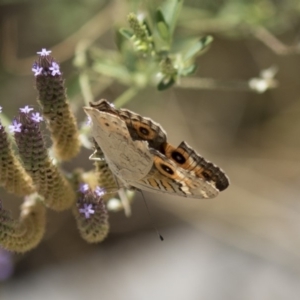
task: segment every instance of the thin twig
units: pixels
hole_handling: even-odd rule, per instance
[[[217,90],[225,90],[229,91],[233,90],[238,91],[251,91],[262,92],[257,88],[253,87],[250,83],[250,81],[232,80],[231,81],[227,80],[220,80],[208,78],[192,77],[185,77],[180,79],[180,82],[174,86],[180,88],[200,89]],[[264,90],[274,88],[277,86],[277,82],[274,78],[269,82],[265,83],[269,86]]]
[[[52,52],[55,53],[55,56],[60,63],[71,58],[74,54],[74,50],[78,42],[82,39],[88,39],[90,44],[91,44],[108,30],[111,28],[112,23],[112,19],[115,15],[119,18],[123,18],[120,15],[121,11],[119,2],[109,1],[109,4],[98,13],[78,30],[72,34],[63,41],[51,47]],[[18,45],[17,40],[18,33],[17,26],[17,16],[11,17],[12,16],[4,18],[3,23],[3,39],[1,56],[1,60],[5,68],[12,73],[20,75],[30,75],[32,63],[36,60],[36,56],[19,59],[17,56]]]
[[[289,46],[284,44],[278,39],[269,31],[265,28],[260,26],[255,28],[250,28],[251,31],[254,36],[274,52],[278,55],[300,54],[300,44],[293,45]]]
[[[131,100],[132,100],[135,95],[141,90],[135,87],[132,87],[128,89],[122,94],[114,101],[114,105],[118,108],[122,107]]]

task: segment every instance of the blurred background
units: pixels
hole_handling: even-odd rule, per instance
[[[0,272],[5,280],[0,283],[0,300],[37,299],[116,299],[229,299],[300,299],[300,201],[299,197],[300,121],[300,52],[298,47],[300,34],[300,5],[298,0],[257,0],[252,2],[235,0],[201,1],[186,0],[179,19],[178,30],[188,35],[212,34],[214,40],[209,50],[197,59],[197,77],[215,79],[215,86],[186,88],[178,86],[159,93],[154,87],[146,88],[133,97],[124,107],[151,118],[163,126],[171,143],[177,146],[183,139],[205,157],[225,170],[231,181],[230,187],[215,199],[207,200],[190,199],[157,194],[144,193],[151,215],[147,211],[141,195],[137,192],[132,207],[132,217],[128,218],[121,212],[110,214],[111,231],[107,239],[99,245],[90,245],[80,238],[71,212],[56,213],[47,211],[47,233],[41,244],[35,249],[23,255],[0,254]],[[71,101],[83,101],[78,82],[78,70],[74,65],[74,52],[82,41],[102,49],[115,49],[114,29],[126,25],[126,14],[142,7],[139,1],[69,0],[57,1],[1,0],[0,5],[0,18],[1,24],[0,105],[11,120],[19,108],[26,105],[37,106],[31,66],[41,48],[52,49],[52,54],[61,64]],[[261,70],[276,65],[278,86],[263,93],[257,93],[246,87],[249,79],[258,77]],[[104,98],[113,101],[126,89],[122,84],[104,79],[96,84],[93,91],[95,99]],[[87,159],[91,151],[83,149],[79,157],[65,165],[66,170],[81,166],[88,170],[93,164]],[[0,194],[5,207],[10,208],[17,217],[21,200],[0,189]],[[153,227],[153,221],[166,240],[161,243]],[[80,108],[77,113],[79,123],[85,120]]]

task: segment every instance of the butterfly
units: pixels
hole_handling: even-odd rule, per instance
[[[192,198],[213,198],[217,196],[219,192],[225,190],[229,185],[229,180],[225,173],[218,167],[202,157],[185,142],[181,142],[179,146],[175,147],[168,142],[166,133],[160,125],[149,118],[140,115],[126,109],[117,109],[107,100],[102,99],[98,101],[90,103],[90,107],[84,107],[84,110],[91,119],[92,123],[92,135],[97,145],[97,159],[101,160],[105,160],[110,170],[122,187],[169,194]]]

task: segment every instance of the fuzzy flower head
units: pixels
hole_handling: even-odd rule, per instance
[[[12,125],[9,125],[9,129],[11,133],[21,132],[21,130],[22,124],[17,122],[17,120],[13,120],[13,121]]]
[[[89,190],[78,196],[76,207],[74,207],[74,212],[77,224],[77,226],[82,237],[86,240],[93,243],[102,241],[107,235],[109,230],[108,213],[105,203],[102,197],[99,197],[95,191]]]
[[[102,196],[106,193],[104,189],[97,186],[95,190],[93,192],[87,183],[81,183],[79,189],[80,192],[82,193],[79,198],[77,204],[78,210],[81,215],[84,215],[85,219],[89,219],[90,218],[92,214],[94,214],[97,209],[97,207],[102,200]]]
[[[36,52],[40,55],[38,61],[36,61],[33,65],[32,70],[33,72],[35,77],[40,76],[46,76],[44,77],[51,76],[60,76],[61,74],[60,67],[58,63],[56,62],[52,56],[50,56],[51,51],[44,48],[40,52]]]

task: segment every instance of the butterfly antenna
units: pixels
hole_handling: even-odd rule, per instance
[[[151,221],[152,222],[152,226],[156,232],[159,237],[161,241],[164,241],[164,238],[163,237],[159,232],[156,226],[155,225],[154,221],[151,214],[147,203],[142,190],[140,190],[141,193],[146,207]]]

